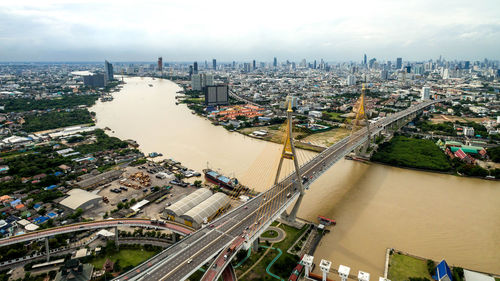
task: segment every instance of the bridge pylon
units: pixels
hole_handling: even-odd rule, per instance
[[[282,218],[290,222],[295,222],[297,213],[304,195],[305,194],[301,176],[299,168],[300,168],[298,161],[292,133],[293,123],[293,112],[292,105],[291,101],[288,102],[287,117],[287,121],[283,149],[281,154],[279,163],[274,183],[276,185],[279,181],[283,160],[286,159],[293,160],[294,164],[295,172],[297,180],[294,183],[297,187],[300,193],[299,197],[294,205],[292,211],[288,215],[286,211],[282,214]]]
[[[358,105],[354,107],[354,111],[356,114],[354,121],[353,119],[352,125],[351,136],[355,133],[356,129],[356,128],[366,126],[368,134],[368,139],[364,146],[363,146],[356,150],[356,154],[360,154],[362,150],[367,151],[369,147],[371,140],[370,126],[366,110],[365,99],[365,94],[366,90],[365,85],[363,82],[362,88],[362,92],[360,97],[358,101]],[[362,123],[364,122],[365,124]]]

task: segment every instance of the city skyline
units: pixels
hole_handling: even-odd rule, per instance
[[[365,53],[368,57],[383,61],[401,57],[408,61],[435,59],[441,55],[450,60],[468,60],[499,59],[496,46],[500,43],[500,21],[497,16],[500,8],[495,1],[485,0],[472,4],[468,1],[399,1],[389,0],[374,2],[361,0],[344,3],[332,3],[321,1],[308,6],[285,2],[235,3],[228,1],[219,1],[215,3],[195,2],[190,3],[149,1],[140,4],[130,1],[110,1],[103,3],[96,1],[75,1],[69,4],[58,0],[42,2],[25,0],[0,4],[0,26],[9,28],[0,29],[0,37],[3,43],[0,47],[0,61],[101,61],[103,57],[111,61],[152,61],[155,56],[163,56],[165,61],[203,61],[214,57],[219,61],[272,61],[273,57],[298,61],[302,59],[311,60],[323,58],[327,61],[362,61]]]

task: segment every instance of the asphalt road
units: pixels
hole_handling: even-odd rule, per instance
[[[112,219],[100,221],[78,223],[69,225],[52,228],[29,233],[0,239],[0,247],[12,244],[34,240],[61,234],[79,231],[84,231],[99,228],[103,228],[125,226],[135,226],[153,228],[169,229],[177,233],[186,235],[192,232],[192,229],[188,228],[188,227],[168,222],[164,225],[152,224],[149,219],[141,219],[135,218],[133,219]]]

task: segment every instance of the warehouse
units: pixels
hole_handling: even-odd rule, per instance
[[[80,188],[87,189],[93,188],[110,182],[117,179],[122,175],[123,171],[121,170],[111,170],[83,180],[76,183],[75,185]]]
[[[102,198],[101,196],[97,195],[81,189],[72,189],[67,193],[69,196],[60,202],[61,205],[72,210],[75,210],[79,208],[86,210],[98,205]]]
[[[175,203],[165,209],[165,213],[168,219],[173,221],[179,219],[179,217],[183,215],[197,205],[201,203],[207,199],[212,196],[212,192],[209,189],[201,188],[181,199]],[[179,220],[179,222],[184,222],[183,220]]]
[[[191,209],[183,215],[181,217],[186,225],[191,226],[197,228],[201,227],[203,223],[205,223],[209,221],[218,214],[222,210],[229,206],[230,199],[226,194],[222,193],[216,193],[193,208]]]

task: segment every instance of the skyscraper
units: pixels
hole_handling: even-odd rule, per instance
[[[364,54],[364,59],[363,63],[366,67],[367,63],[367,56],[368,55]]]
[[[113,65],[106,60],[105,61],[105,79],[108,81],[114,80]]]
[[[273,62],[273,67],[276,68],[277,68],[277,59],[275,56]]]
[[[430,87],[423,87],[421,91],[421,99],[422,101],[429,100],[430,98]]]
[[[193,74],[198,74],[198,63],[195,61],[193,64]]]
[[[396,63],[396,69],[401,69],[402,67],[402,58],[397,58]]]
[[[317,67],[317,62],[318,61],[314,60],[313,68],[316,69]]]
[[[256,68],[256,62],[257,61],[253,60],[252,70],[255,70]]]
[[[157,66],[158,71],[160,71],[161,73],[163,65],[162,58],[163,57],[159,57],[158,59]]]
[[[212,64],[213,64],[213,68],[215,71],[217,66],[216,59],[213,59]]]

